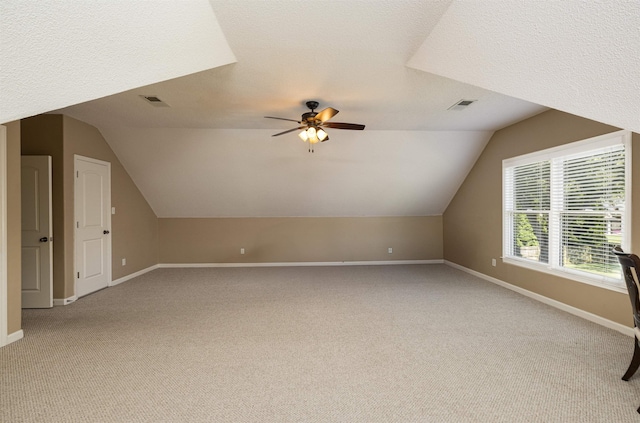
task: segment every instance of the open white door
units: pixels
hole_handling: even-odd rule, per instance
[[[111,224],[110,181],[110,163],[76,155],[74,159],[75,163],[75,259],[76,281],[75,290],[76,296],[80,297],[104,288],[108,287],[111,281],[111,245],[110,228]]]
[[[22,234],[22,308],[48,308],[53,307],[53,258],[52,217],[51,156],[22,156],[21,180]]]

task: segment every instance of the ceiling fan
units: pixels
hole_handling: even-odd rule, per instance
[[[302,140],[309,143],[309,152],[314,152],[314,143],[329,141],[329,136],[323,128],[343,129],[354,130],[363,130],[366,125],[349,123],[327,122],[340,111],[333,108],[328,107],[319,112],[314,111],[320,104],[316,101],[307,101],[306,105],[311,111],[302,114],[301,120],[290,119],[270,116],[265,116],[265,118],[292,121],[301,125],[301,126],[272,135],[273,137],[278,136],[298,130],[302,130],[298,135]]]

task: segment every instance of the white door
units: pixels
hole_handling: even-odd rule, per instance
[[[111,282],[111,245],[110,226],[111,222],[110,187],[110,163],[75,155],[75,162],[75,259],[76,281],[75,290],[76,296],[80,297],[104,288],[108,287]]]
[[[52,219],[51,156],[22,156],[21,173],[22,251],[22,308],[48,308],[53,307],[53,256]]]

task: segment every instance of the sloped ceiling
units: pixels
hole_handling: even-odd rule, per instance
[[[96,125],[101,131],[159,217],[254,216],[344,216],[429,215],[442,213],[495,129],[543,111],[544,107],[406,67],[406,62],[426,38],[449,6],[450,1],[328,1],[312,3],[297,1],[242,1],[211,1],[215,15],[237,59],[237,63],[140,88],[61,110],[70,116]],[[298,126],[292,122],[264,119],[268,115],[300,120],[305,100],[318,100],[321,108],[331,106],[341,111],[332,121],[366,124],[365,131],[332,130],[329,142],[318,145],[313,155],[294,133],[274,138],[270,135]],[[153,107],[141,99],[140,95],[157,95],[171,107]],[[479,100],[465,111],[446,110],[460,99]]]
[[[408,64],[410,67],[443,76],[629,130],[640,132],[640,1],[570,1],[454,1]]]
[[[35,1],[1,0],[0,8],[0,122],[7,122],[91,100],[145,85],[235,62],[234,57],[218,24],[210,5],[206,0],[170,1],[151,2],[145,1],[99,1],[41,0]]]
[[[582,28],[581,15],[561,7],[537,8],[520,1],[491,2],[392,0],[306,2],[291,0],[269,1],[248,0],[236,1],[212,0],[205,12],[200,1],[179,2],[185,14],[193,5],[208,21],[199,23],[219,27],[232,52],[223,60],[209,62],[209,71],[183,58],[180,49],[207,57],[217,48],[215,43],[194,41],[160,17],[152,25],[163,35],[146,53],[147,57],[176,55],[149,72],[156,79],[112,90],[111,95],[57,110],[99,128],[159,217],[254,216],[337,216],[424,215],[442,213],[494,131],[552,107],[585,116],[584,97],[558,105],[556,92],[601,90],[601,67],[583,69],[575,86],[566,72],[555,79],[556,63],[542,54],[555,40],[540,35],[540,29],[550,29],[548,22]],[[293,132],[276,138],[269,135],[295,127],[293,122],[264,119],[265,115],[299,119],[307,99],[341,110],[333,121],[367,124],[364,132],[332,130],[329,142],[320,144],[312,155]],[[623,20],[618,36],[629,36],[630,44],[618,42],[604,62],[619,64],[634,57],[638,17],[615,13],[603,28],[612,29],[617,18]],[[571,50],[579,57],[582,46],[613,41],[593,30],[578,35],[560,32],[562,48],[553,54]],[[626,101],[610,103],[611,110],[592,106],[587,117],[609,123],[611,116],[629,114]],[[623,70],[605,78],[616,94],[615,78],[625,79],[620,86],[633,92],[636,84],[625,81],[637,71]],[[513,27],[523,48],[504,48],[509,42],[504,26]],[[534,53],[526,69],[508,63],[514,56],[526,57],[528,50]],[[171,107],[152,107],[139,96],[157,95]],[[446,110],[460,99],[479,100],[463,111]],[[126,28],[131,24],[126,16],[115,13],[110,18]],[[183,60],[189,64],[178,72],[158,74],[181,64],[172,63]],[[94,76],[96,85],[106,84],[107,74]],[[91,54],[77,59],[90,68]],[[108,58],[116,63],[121,59],[109,50]],[[599,21],[589,14],[587,20],[597,27]],[[78,26],[75,32],[91,32],[91,28]],[[142,67],[130,70],[132,74],[148,72]],[[177,78],[189,67],[191,75]],[[621,4],[617,10],[635,11]],[[617,125],[632,130],[633,125]]]
[[[355,132],[346,136],[336,135],[337,140],[318,147],[316,153],[310,154],[298,138],[270,140],[271,130],[152,128],[104,128],[102,131],[159,217],[271,217],[294,216],[394,216],[439,215],[444,210],[492,132],[472,131],[371,131]]]

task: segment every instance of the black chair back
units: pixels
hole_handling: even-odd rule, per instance
[[[621,265],[624,277],[632,307],[634,321],[635,327],[640,328],[640,298],[639,294],[640,288],[640,282],[638,278],[640,277],[640,259],[637,255],[623,252],[621,248],[617,246],[614,248],[613,252],[617,257]]]
[[[621,265],[624,277],[632,307],[634,323],[634,353],[630,364],[625,374],[623,375],[622,380],[627,381],[634,375],[640,366],[640,299],[639,295],[640,287],[639,275],[640,271],[640,260],[638,256],[630,253],[626,253],[617,245],[612,251],[617,257]],[[640,406],[636,411],[640,414]]]

